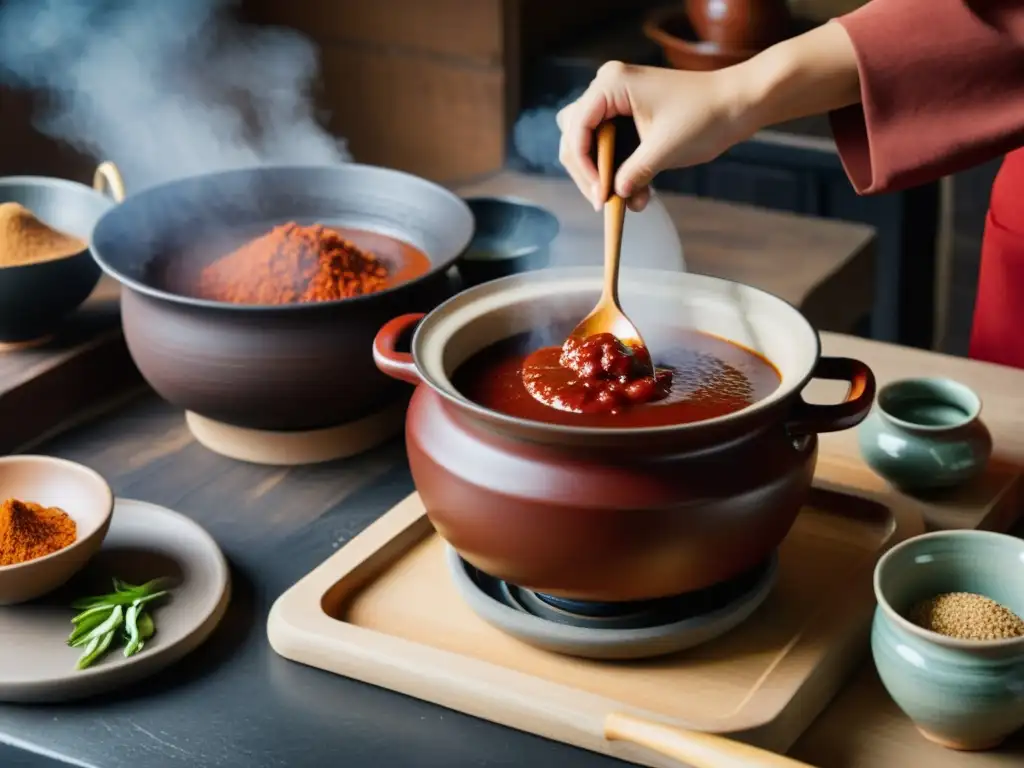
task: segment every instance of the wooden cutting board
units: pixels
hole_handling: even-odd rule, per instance
[[[269,615],[268,632],[273,649],[287,658],[397,691],[525,731],[646,765],[678,767],[678,763],[603,737],[606,716],[620,712],[684,728],[719,733],[776,751],[785,751],[809,725],[867,653],[866,636],[874,603],[870,575],[879,554],[898,541],[924,531],[921,504],[901,496],[859,489],[861,475],[836,462],[820,461],[815,496],[803,511],[780,552],[780,580],[769,599],[744,625],[715,642],[672,656],[632,663],[591,661],[547,653],[514,640],[478,618],[460,598],[445,569],[443,543],[431,527],[417,495],[410,496],[279,598]],[[980,523],[1006,496],[1001,493],[994,502],[963,510]]]
[[[116,282],[104,276],[88,300],[70,316],[51,340],[41,346],[1,348],[0,354],[0,454],[26,450],[55,432],[91,417],[143,389],[145,385],[129,355],[120,326],[119,287]]]

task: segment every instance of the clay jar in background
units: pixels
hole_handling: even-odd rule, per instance
[[[717,45],[726,50],[756,50],[766,48],[783,39],[789,30],[792,20],[786,0],[685,0],[685,9],[691,24],[700,39]]]
[[[761,402],[727,416],[695,423],[648,428],[588,428],[540,423],[491,411],[464,398],[451,384],[450,376],[470,355],[501,339],[551,325],[570,327],[592,308],[601,289],[602,273],[595,269],[550,269],[499,279],[464,291],[427,315],[404,315],[384,325],[374,342],[374,360],[385,374],[418,385],[407,414],[406,445],[414,481],[433,526],[468,562],[495,577],[547,594],[587,601],[641,600],[690,592],[730,578],[764,561],[785,538],[810,489],[817,457],[817,433],[854,427],[869,412],[874,396],[874,377],[862,362],[839,358],[820,358],[818,336],[798,311],[774,296],[738,283],[699,275],[635,269],[620,277],[620,299],[657,354],[656,334],[667,326],[699,329],[737,342],[768,357],[783,375],[779,389]],[[851,382],[847,400],[835,405],[811,405],[799,393],[814,376]],[[415,326],[411,355],[396,348]]]

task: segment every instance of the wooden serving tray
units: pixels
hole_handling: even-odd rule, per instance
[[[613,712],[688,729],[718,733],[779,752],[787,750],[829,701],[867,652],[866,638],[874,602],[870,578],[876,558],[891,545],[924,531],[921,504],[899,495],[865,492],[855,485],[860,474],[822,458],[812,497],[780,550],[779,582],[765,604],[743,625],[717,641],[671,656],[639,662],[597,662],[547,653],[516,641],[478,618],[460,598],[445,569],[443,541],[434,533],[416,493],[407,498],[280,597],[270,613],[268,632],[272,648],[286,658],[380,686],[509,726],[645,765],[678,767],[677,763],[604,737],[605,720]],[[980,509],[964,513],[980,520],[986,514]]]

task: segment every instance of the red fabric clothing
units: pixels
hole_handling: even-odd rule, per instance
[[[981,263],[969,352],[969,357],[1024,369],[1024,150],[1017,150],[1006,156],[994,183],[982,244]]]
[[[970,352],[971,357],[1024,369],[1024,317],[1024,208],[1024,150],[1017,149],[1006,156],[994,183],[983,242],[978,294],[973,323]],[[970,9],[983,23],[1012,40],[1024,56],[1024,4],[1018,0],[966,0]]]
[[[982,261],[970,351],[974,358],[1024,368],[1024,152],[1010,152],[1024,145],[1024,0],[875,0],[836,21],[848,31],[857,54],[863,104],[835,111],[829,118],[845,170],[860,194],[894,191],[930,181],[1008,153],[994,186],[982,249]]]

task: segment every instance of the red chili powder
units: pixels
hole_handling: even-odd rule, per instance
[[[349,298],[376,292],[388,286],[390,271],[385,262],[362,250],[333,230],[321,225],[301,226],[292,222],[277,227],[208,265],[199,275],[196,293],[199,298],[236,304],[273,305],[320,302]]]

